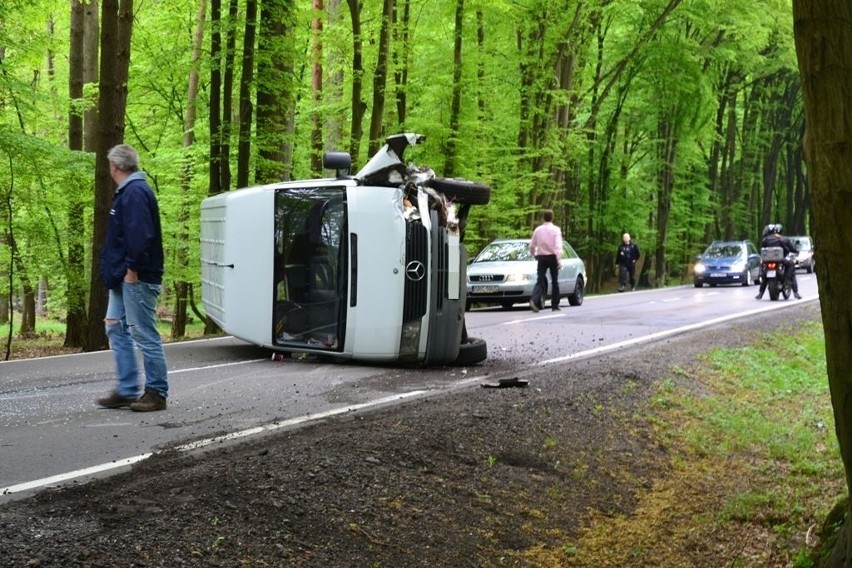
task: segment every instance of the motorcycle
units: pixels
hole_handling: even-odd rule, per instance
[[[795,260],[789,255],[785,259],[784,249],[780,247],[765,247],[761,249],[761,278],[767,283],[766,287],[769,293],[770,300],[777,301],[782,295],[785,300],[789,298],[792,293],[791,283],[789,277],[789,270],[795,270],[793,262]]]

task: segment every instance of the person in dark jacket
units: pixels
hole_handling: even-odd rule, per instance
[[[798,250],[789,238],[783,237],[783,226],[780,224],[769,224],[764,229],[762,239],[760,244],[761,248],[774,247],[779,247],[783,249],[785,257],[783,262],[785,266],[785,275],[789,282],[795,298],[801,299],[798,289],[796,274],[795,262],[788,259],[790,254],[798,254]],[[763,267],[761,267],[761,280],[759,292],[756,296],[758,300],[762,299],[768,285],[768,281],[765,276]]]
[[[109,292],[109,299],[105,320],[105,331],[115,358],[117,370],[117,386],[110,394],[96,400],[97,404],[106,408],[118,408],[128,406],[135,411],[154,411],[166,409],[168,392],[167,366],[162,341],[156,326],[156,303],[161,290],[164,267],[161,227],[157,199],[147,182],[144,172],[139,171],[139,156],[132,146],[121,144],[108,151],[111,176],[117,184],[109,214],[106,238],[100,257],[100,278]],[[137,345],[142,354],[144,373],[144,390],[140,398],[139,369],[135,351]]]
[[[622,242],[619,246],[616,255],[616,265],[619,270],[619,292],[624,292],[629,280],[630,289],[636,291],[635,268],[636,263],[640,257],[640,251],[638,245],[632,242],[629,233],[623,233]]]

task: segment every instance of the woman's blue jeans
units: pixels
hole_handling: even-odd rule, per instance
[[[105,321],[105,330],[115,357],[118,375],[117,392],[121,397],[134,398],[140,395],[139,370],[135,349],[137,345],[142,353],[145,376],[144,386],[154,390],[164,397],[168,395],[167,365],[160,335],[156,327],[156,304],[162,286],[139,281],[134,283],[123,282],[121,289],[109,289],[109,299]]]

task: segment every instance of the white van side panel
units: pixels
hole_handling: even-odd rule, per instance
[[[346,342],[345,351],[358,354],[359,358],[371,359],[379,361],[396,359],[399,349],[403,310],[405,274],[404,266],[405,256],[406,230],[402,207],[402,192],[399,188],[377,187],[355,187],[347,190],[349,233],[357,236],[357,282],[355,288],[357,304],[351,307],[353,284],[350,278],[349,289],[350,298],[346,326]]]
[[[259,187],[224,193],[204,200],[202,204],[202,285],[205,310],[226,332],[247,341],[264,346],[270,346],[272,333],[274,217],[274,187]]]

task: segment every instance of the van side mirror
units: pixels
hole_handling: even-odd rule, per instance
[[[351,166],[351,155],[347,152],[339,152],[332,151],[323,153],[323,165],[324,169],[332,169],[336,171],[336,177],[340,178],[350,174]]]

